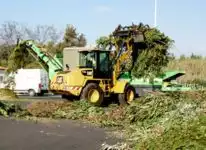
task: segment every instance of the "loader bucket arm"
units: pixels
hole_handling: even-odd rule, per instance
[[[130,72],[133,68],[138,54],[138,45],[136,44],[144,43],[145,37],[144,38],[144,33],[141,31],[139,29],[140,26],[136,26],[136,25],[121,27],[123,26],[119,25],[112,34],[111,37],[112,41],[112,45],[114,45],[115,49],[115,53],[113,61],[113,79],[114,85],[121,73],[121,65],[124,64],[128,63],[128,60],[132,60],[132,62],[131,67],[126,71]]]
[[[54,75],[57,71],[61,71],[63,70],[63,66],[61,62],[58,60],[59,59],[50,55],[50,54],[43,51],[35,45],[33,41],[31,40],[25,40],[27,41],[18,42],[17,47],[16,45],[15,51],[18,50],[27,50],[40,64],[47,72],[48,72],[50,81]]]

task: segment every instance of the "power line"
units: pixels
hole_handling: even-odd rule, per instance
[[[155,4],[154,15],[154,27],[158,26],[157,25],[157,0],[155,0]]]

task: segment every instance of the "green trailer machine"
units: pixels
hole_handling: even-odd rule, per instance
[[[158,77],[154,78],[153,82],[149,82],[151,81],[149,79],[139,78],[132,77],[128,72],[123,73],[120,77],[120,79],[129,81],[132,86],[135,87],[137,95],[140,96],[144,96],[146,93],[151,92],[159,91],[160,92],[165,92],[184,91],[188,91],[195,90],[199,89],[195,86],[194,86],[187,84],[182,84],[177,81],[178,78],[185,75],[185,72],[183,71],[167,71],[162,75]]]

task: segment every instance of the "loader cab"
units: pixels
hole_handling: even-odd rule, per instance
[[[93,49],[95,50],[83,50],[79,51],[79,67],[82,68],[89,68],[93,69],[93,77],[96,78],[101,78],[106,79],[111,78],[112,74],[112,72],[110,68],[110,61],[109,56],[110,58],[110,53],[109,51],[97,50]]]

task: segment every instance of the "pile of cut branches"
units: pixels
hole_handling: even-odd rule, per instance
[[[197,91],[195,92],[172,92],[159,95],[153,95],[151,94],[138,99],[128,106],[111,105],[105,108],[92,106],[87,101],[77,101],[73,102],[63,101],[40,101],[31,103],[27,108],[27,112],[24,110],[13,114],[20,114],[26,118],[27,115],[40,118],[68,119],[85,121],[103,127],[113,127],[121,131],[121,133],[130,147],[135,147],[138,149],[178,149],[183,146],[187,149],[200,149],[206,146],[205,142],[206,138],[206,130],[205,126],[206,120],[206,91]],[[6,110],[10,110],[3,105],[0,107]]]
[[[23,112],[23,108],[22,110],[19,105],[6,102],[1,102],[0,100],[0,116],[2,116],[7,117],[12,115],[12,116],[17,113],[21,114]]]
[[[151,149],[156,148],[157,143],[159,149],[163,149],[166,147],[169,149],[178,148],[182,146],[188,148],[194,147],[199,148],[206,146],[202,141],[206,140],[206,136],[205,135],[206,129],[204,124],[206,120],[206,91],[199,91],[197,92],[180,92],[168,93],[161,95],[150,95],[140,98],[135,102],[128,106],[123,106],[112,105],[106,108],[95,107],[84,101],[79,101],[71,103],[69,102],[37,102],[30,105],[28,111],[32,116],[41,117],[49,117],[58,119],[61,118],[86,121],[104,127],[114,127],[120,130],[131,147],[138,147],[138,149]],[[191,144],[187,146],[187,140]]]

